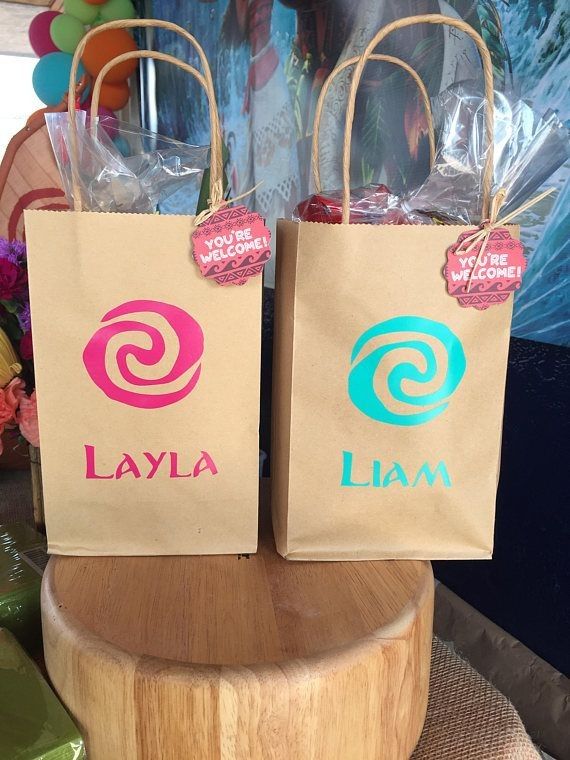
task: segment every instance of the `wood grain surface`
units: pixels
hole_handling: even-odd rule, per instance
[[[373,562],[288,562],[275,553],[272,537],[265,527],[257,555],[244,556],[92,558],[52,557],[45,573],[42,600],[46,665],[54,686],[83,731],[90,759],[199,760],[364,760],[409,758],[421,731],[427,703],[433,604],[433,582],[430,563],[407,561]]]

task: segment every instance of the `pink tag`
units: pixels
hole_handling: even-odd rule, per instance
[[[271,236],[269,231],[259,214],[249,211],[244,205],[223,208],[196,228],[192,235],[193,243],[193,256],[204,277],[215,280],[219,285],[242,285],[255,276],[260,275],[271,254],[270,245]]]
[[[471,274],[482,245],[482,241],[477,243],[468,254],[464,251],[469,247],[468,243],[461,245],[465,239],[479,231],[475,229],[461,234],[457,242],[447,249],[447,262],[443,270],[449,294],[457,298],[461,306],[483,310],[491,306],[505,302],[511,293],[521,287],[522,275],[526,267],[522,244],[513,238],[507,228],[497,228],[491,232],[484,251],[471,278]]]

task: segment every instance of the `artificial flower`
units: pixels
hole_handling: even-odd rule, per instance
[[[4,426],[5,424],[16,421],[16,411],[21,403],[23,395],[23,390],[24,384],[22,380],[18,378],[14,378],[6,387],[0,390],[0,425]]]
[[[21,310],[17,314],[19,325],[21,329],[25,334],[31,331],[31,323],[30,304],[27,302],[25,302]]]
[[[0,258],[5,259],[17,265],[23,264],[26,260],[26,246],[24,242],[13,240],[15,241],[9,241],[4,238],[0,238]]]
[[[27,360],[31,360],[33,357],[33,350],[32,335],[31,331],[24,334],[20,341],[19,348],[20,354],[23,359]]]
[[[39,431],[37,414],[36,393],[34,390],[30,396],[21,395],[19,409],[16,419],[21,433],[30,444],[35,447],[39,447],[40,443],[39,438]]]
[[[5,332],[0,327],[0,389],[4,388],[17,375],[22,371],[22,367],[11,343]]]
[[[0,300],[11,300],[21,294],[27,283],[27,275],[25,270],[21,268],[15,263],[6,258],[0,258]]]

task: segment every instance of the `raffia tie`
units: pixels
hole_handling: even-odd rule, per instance
[[[475,263],[471,270],[466,290],[469,294],[472,283],[472,279],[485,251],[492,232],[496,229],[503,227],[509,222],[554,192],[555,188],[551,188],[532,198],[515,210],[500,219],[496,219],[506,197],[506,189],[500,189],[493,198],[490,210],[490,217],[482,222],[478,229],[463,239],[455,251],[455,255],[468,255],[480,242],[481,244]]]
[[[262,180],[250,189],[234,197],[227,199],[223,199],[223,185],[221,181],[216,182],[213,190],[212,197],[208,199],[208,208],[205,209],[196,216],[194,222],[194,228],[202,224],[223,208],[231,203],[244,198],[255,192],[263,183]]]

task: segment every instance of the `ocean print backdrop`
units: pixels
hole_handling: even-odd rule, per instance
[[[264,182],[247,202],[273,223],[277,217],[289,216],[296,203],[310,192],[309,157],[312,118],[321,84],[338,61],[361,52],[377,29],[395,18],[422,13],[442,13],[466,19],[483,35],[492,53],[497,88],[518,92],[540,113],[553,108],[564,122],[570,124],[570,62],[563,44],[570,34],[570,15],[565,0],[236,0],[147,0],[143,14],[173,21],[191,30],[205,49],[212,66],[229,158],[228,175],[234,195]],[[397,193],[415,186],[427,175],[428,150],[425,120],[418,94],[408,76],[385,63],[369,64],[359,97],[353,152],[353,183],[384,181]],[[516,294],[513,335],[570,346],[570,247],[569,238],[570,166],[566,165],[549,181],[559,192],[529,211],[521,221],[529,265],[520,291]],[[416,67],[433,97],[454,82],[477,76],[481,67],[471,41],[454,30],[424,25],[396,32],[382,44],[382,52],[396,54]],[[156,69],[156,131],[198,144],[209,143],[207,106],[196,85],[182,72],[159,64]],[[331,106],[323,124],[322,173],[327,190],[339,186],[340,119],[346,94],[346,79],[340,78],[337,86],[331,88]],[[161,30],[155,34],[155,47],[198,63],[186,43]],[[164,212],[193,212],[197,199],[178,194],[163,207]],[[148,114],[155,108],[150,100],[146,104]]]
[[[570,346],[570,166],[567,162],[544,187],[555,186],[558,193],[543,204],[529,211],[524,218],[522,236],[528,254],[528,266],[521,291],[516,296],[512,333],[517,336],[566,346]],[[570,32],[570,7],[566,0],[512,0],[508,3],[497,3],[512,65],[514,79],[523,97],[540,113],[552,108],[566,125],[570,125],[570,56],[567,43]]]

